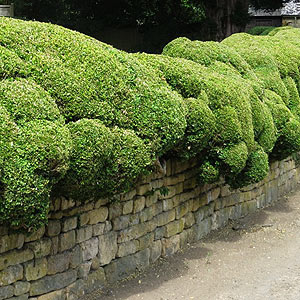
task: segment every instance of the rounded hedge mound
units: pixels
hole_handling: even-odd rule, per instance
[[[166,46],[162,55],[129,54],[84,35],[55,25],[0,18],[0,77],[2,82],[0,88],[0,223],[27,230],[31,230],[47,222],[48,213],[51,196],[58,194],[84,201],[125,192],[131,189],[141,175],[151,172],[158,158],[197,159],[200,183],[214,182],[221,176],[235,188],[261,180],[268,173],[268,158],[282,158],[300,150],[300,99],[299,95],[300,79],[300,31],[296,29],[275,29],[266,36],[254,36],[247,34],[238,34],[225,39],[222,43],[193,41],[183,38],[176,39]]]

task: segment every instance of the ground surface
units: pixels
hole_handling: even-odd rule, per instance
[[[183,251],[167,259],[162,259],[143,273],[132,279],[118,284],[104,291],[99,291],[85,298],[89,300],[123,300],[127,299],[134,300],[175,300],[180,299],[211,300],[262,300],[260,299],[300,300],[300,189],[272,206],[231,224],[222,230],[211,233],[207,238],[195,244],[190,245]]]

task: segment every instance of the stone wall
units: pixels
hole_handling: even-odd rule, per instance
[[[124,195],[116,196],[113,204],[108,204],[108,199],[100,199],[96,202],[82,204],[63,198],[53,200],[49,217],[49,225],[28,236],[18,233],[9,232],[6,228],[0,228],[0,299],[30,300],[56,300],[77,299],[92,290],[126,277],[137,270],[145,267],[154,262],[160,257],[174,254],[188,242],[197,241],[212,231],[226,225],[229,220],[235,220],[270,204],[296,187],[298,180],[298,171],[293,160],[290,158],[280,162],[273,163],[268,177],[263,181],[240,190],[232,190],[221,182],[211,185],[197,186],[196,181],[194,163],[185,163],[167,162],[167,173],[164,177],[154,174],[145,179],[132,191]]]

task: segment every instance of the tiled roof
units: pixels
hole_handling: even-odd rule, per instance
[[[300,0],[291,0],[290,2],[286,3],[282,9],[272,10],[261,10],[263,9],[256,10],[252,7],[249,8],[249,11],[250,15],[258,17],[263,17],[267,16],[271,17],[286,16],[300,16]]]

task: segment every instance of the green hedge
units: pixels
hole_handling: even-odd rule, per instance
[[[27,230],[31,230],[47,222],[50,198],[54,195],[60,194],[83,201],[105,197],[130,190],[137,181],[140,175],[147,174],[153,170],[157,158],[198,159],[199,183],[215,182],[221,176],[234,187],[240,187],[263,179],[268,171],[268,160],[282,158],[300,150],[300,99],[299,95],[300,79],[300,30],[291,28],[275,29],[262,37],[238,33],[220,43],[193,41],[183,38],[176,39],[166,46],[162,55],[128,54],[84,35],[55,25],[0,18],[0,79],[0,223]]]

